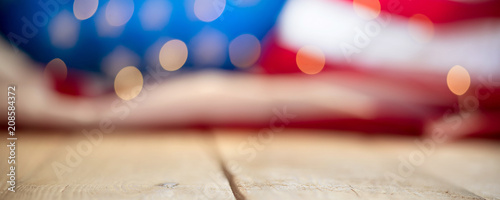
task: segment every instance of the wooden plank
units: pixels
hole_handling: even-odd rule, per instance
[[[259,130],[217,130],[215,138],[201,131],[178,130],[157,132],[127,131],[114,131],[120,134],[104,135],[102,142],[90,147],[88,155],[83,155],[81,160],[59,179],[56,175],[53,167],[54,161],[67,165],[68,148],[78,151],[88,139],[79,134],[51,134],[41,133],[21,135],[18,145],[18,187],[16,193],[2,191],[0,199],[212,199],[418,199],[498,199],[500,145],[493,141],[465,140],[437,146],[425,159],[422,165],[414,166],[409,175],[400,180],[388,178],[387,174],[404,175],[399,172],[401,163],[408,162],[409,155],[421,149],[412,137],[386,136],[371,136],[329,131],[291,130],[259,136]],[[7,169],[3,161],[0,169]],[[7,153],[6,148],[1,148],[3,153]],[[7,176],[1,176],[4,183]]]
[[[62,138],[67,137],[67,134],[61,133],[55,133],[48,135],[38,132],[32,132],[28,135],[22,134],[17,134],[16,147],[16,182],[18,183],[22,182],[29,177],[33,175],[44,161],[54,154],[55,151],[61,147],[61,142]],[[1,175],[0,181],[1,179],[0,186],[3,190],[0,190],[0,197],[6,195],[7,182],[8,176]],[[6,140],[2,140],[1,144],[2,148],[0,148],[1,155],[5,155],[8,156],[10,151],[6,146],[10,141]],[[6,162],[2,162],[0,166],[2,172],[8,173],[11,165]],[[51,141],[49,142],[41,142],[43,141]]]
[[[456,141],[437,147],[435,154],[429,157],[428,164],[424,166],[428,172],[450,183],[464,188],[478,195],[487,199],[497,200],[500,199],[500,143],[497,141],[474,139]]]
[[[45,161],[36,168],[36,173],[27,174],[31,177],[22,177],[16,192],[4,193],[3,199],[165,199],[234,199],[232,192],[221,168],[219,161],[213,153],[213,148],[209,135],[196,131],[175,131],[174,134],[166,132],[154,133],[137,132],[130,134],[119,130],[120,134],[109,134],[104,136],[101,142],[96,145],[88,146],[91,140],[81,135],[67,137],[58,150],[57,155],[46,157]],[[27,163],[32,158],[52,151],[43,148],[36,150],[27,148],[18,150],[20,155],[31,155],[19,157],[20,163]],[[53,144],[53,140],[34,137],[23,140],[26,144],[39,143]],[[54,163],[59,163],[66,167],[58,168],[62,175],[58,178],[54,169]],[[72,162],[67,162],[68,155],[70,155]],[[76,159],[75,152],[82,158]],[[85,146],[91,147],[85,150]],[[24,167],[28,168],[34,165]]]
[[[481,199],[483,198],[467,190],[448,183],[429,175],[418,166],[409,171],[408,176],[399,172],[399,166],[404,163],[407,156],[417,148],[413,142],[415,138],[407,137],[387,137],[381,136],[370,138],[361,135],[351,134],[339,134],[332,131],[290,130],[279,133],[267,134],[262,134],[259,140],[259,130],[252,131],[218,130],[216,136],[217,145],[225,165],[231,175],[232,180],[245,199],[366,199]],[[391,173],[403,178],[391,178]]]

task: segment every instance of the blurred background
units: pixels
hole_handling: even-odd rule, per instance
[[[286,127],[361,131],[367,133],[426,135],[437,129],[457,137],[474,136],[498,138],[500,133],[500,0],[423,0],[419,1],[399,0],[188,0],[181,1],[163,0],[134,1],[130,0],[5,0],[0,2],[0,82],[6,87],[13,84],[17,87],[17,114],[18,126],[34,128],[73,128],[98,126],[104,122],[125,128],[132,127],[168,128],[177,127],[241,127],[256,128],[273,126],[272,117],[277,115]],[[4,105],[8,104],[5,90],[0,101]]]

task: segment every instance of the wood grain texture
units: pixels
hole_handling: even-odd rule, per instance
[[[334,131],[302,130],[283,130],[279,133],[265,134],[259,130],[240,130],[222,129],[212,131],[186,130],[142,131],[116,131],[112,134],[105,134],[100,142],[85,148],[85,144],[92,144],[88,138],[77,132],[66,132],[48,134],[43,132],[35,132],[28,134],[19,134],[17,182],[16,194],[2,189],[0,199],[193,199],[403,199],[499,199],[500,146],[498,141],[464,140],[437,145],[416,164],[411,164],[422,149],[418,143],[427,140],[411,137],[375,135],[371,136],[352,133],[341,133]],[[53,167],[55,162],[69,166],[69,170],[58,178]],[[81,159],[72,158],[73,166],[67,159],[71,151],[80,152]],[[7,164],[2,161],[0,169],[6,171]],[[2,176],[1,186],[5,188],[6,176]],[[388,174],[399,175],[400,179],[391,178]],[[6,148],[1,148],[3,155],[7,155]]]
[[[58,151],[54,152],[51,148],[32,149],[28,148],[19,150],[20,158],[19,171],[35,171],[35,173],[26,173],[27,177],[20,175],[19,185],[15,193],[9,192],[2,194],[2,199],[166,199],[233,199],[233,195],[221,169],[218,159],[214,158],[213,149],[207,135],[191,131],[179,131],[172,135],[167,132],[157,133],[149,133],[137,131],[133,134],[123,133],[104,136],[101,143],[92,147],[89,154],[82,157],[81,161],[70,167],[71,171],[63,174],[60,179],[56,175],[53,168],[54,161],[66,164],[67,148],[71,148],[78,152],[78,145],[89,141],[81,135],[68,136],[64,139],[64,145],[55,145]],[[34,142],[52,144],[53,140],[34,137],[22,140],[27,146]],[[27,165],[28,159],[41,156],[48,158],[43,163]],[[47,153],[53,156],[46,157]]]
[[[429,165],[438,165],[442,163],[426,163],[414,165],[412,170],[403,170],[403,174],[399,172],[400,164],[419,148],[414,143],[415,138],[405,137],[389,137],[385,136],[371,137],[351,133],[338,135],[333,131],[322,132],[306,130],[287,131],[277,134],[262,135],[259,141],[259,131],[235,131],[219,130],[216,137],[217,145],[224,161],[228,167],[237,186],[246,199],[484,199],[480,194],[471,192],[477,184],[470,179],[461,185],[451,184],[438,177],[434,176],[422,166]],[[492,149],[477,148],[473,151],[451,159],[467,162],[469,154],[481,153]],[[480,159],[475,159],[476,165],[481,165],[486,162],[488,157],[500,156],[499,152],[492,152]],[[466,177],[472,175],[467,169],[463,168],[449,175]],[[401,176],[402,180],[389,178],[391,173]],[[462,168],[457,166],[444,163],[443,168],[447,167]],[[500,166],[487,165],[499,172]],[[435,154],[448,147],[443,145]],[[454,148],[460,155],[463,149]],[[482,176],[476,178],[480,181]],[[499,180],[493,181],[498,184]]]
[[[435,176],[447,181],[448,183],[462,187],[484,198],[494,200],[500,200],[500,143],[495,141],[475,140],[466,141],[462,140],[451,143],[444,148],[437,150],[433,156],[429,157],[429,164],[425,166],[425,169]]]

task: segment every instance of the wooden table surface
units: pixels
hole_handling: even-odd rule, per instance
[[[2,175],[0,199],[196,199],[413,199],[500,199],[500,142],[480,139],[466,139],[431,145],[430,140],[406,136],[368,135],[331,131],[284,129],[277,133],[265,134],[259,130],[216,129],[212,130],[152,130],[118,131],[103,135],[102,140],[92,140],[77,131],[18,131],[16,170],[16,193],[7,191],[8,165],[3,157],[1,164]],[[1,155],[7,156],[6,139],[2,144]]]

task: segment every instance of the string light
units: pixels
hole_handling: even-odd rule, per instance
[[[89,18],[93,16],[97,9],[99,4],[98,0],[75,0],[73,6],[73,12],[75,17],[80,20],[84,20]]]
[[[310,75],[319,73],[324,68],[325,62],[325,58],[324,54],[321,49],[315,46],[305,46],[301,48],[300,48],[296,55],[296,61],[297,65],[302,72],[306,74],[310,74]]]
[[[424,15],[420,14],[416,14],[409,18],[408,27],[409,33],[413,39],[414,39],[419,42],[423,43],[427,43],[428,42],[433,38],[434,34],[434,25],[430,19]]]
[[[246,68],[254,65],[260,56],[261,50],[261,46],[259,40],[254,36],[250,34],[244,34],[239,36],[232,40],[229,46],[229,54],[231,63],[237,67],[242,68]]]
[[[194,5],[194,13],[196,17],[200,20],[205,22],[209,22],[213,21],[219,17],[223,12],[225,8],[226,2],[226,0],[195,0]]]
[[[450,69],[447,75],[447,84],[450,91],[456,95],[462,95],[469,89],[471,80],[468,71],[463,67],[459,65],[456,65]]]
[[[353,5],[355,13],[362,18],[368,20],[374,19],[374,18],[378,17],[381,11],[381,6],[379,0],[353,0]]]
[[[163,45],[160,51],[159,56],[159,60],[161,65],[165,70],[170,71],[175,71],[182,67],[186,61],[188,54],[188,50],[186,45],[183,41],[175,39],[167,42]]]
[[[50,80],[64,81],[67,77],[67,67],[64,61],[59,58],[55,58],[48,63],[44,69],[44,75],[45,79]]]
[[[131,0],[110,0],[107,5],[106,8],[106,19],[110,25],[115,26],[121,26],[127,23],[131,18],[134,11],[134,2]]]
[[[117,95],[119,97],[124,100],[130,100],[134,98],[139,95],[142,89],[143,85],[143,77],[141,73],[136,67],[132,66],[129,66],[124,68],[119,71],[115,78],[114,84],[114,88]]]

